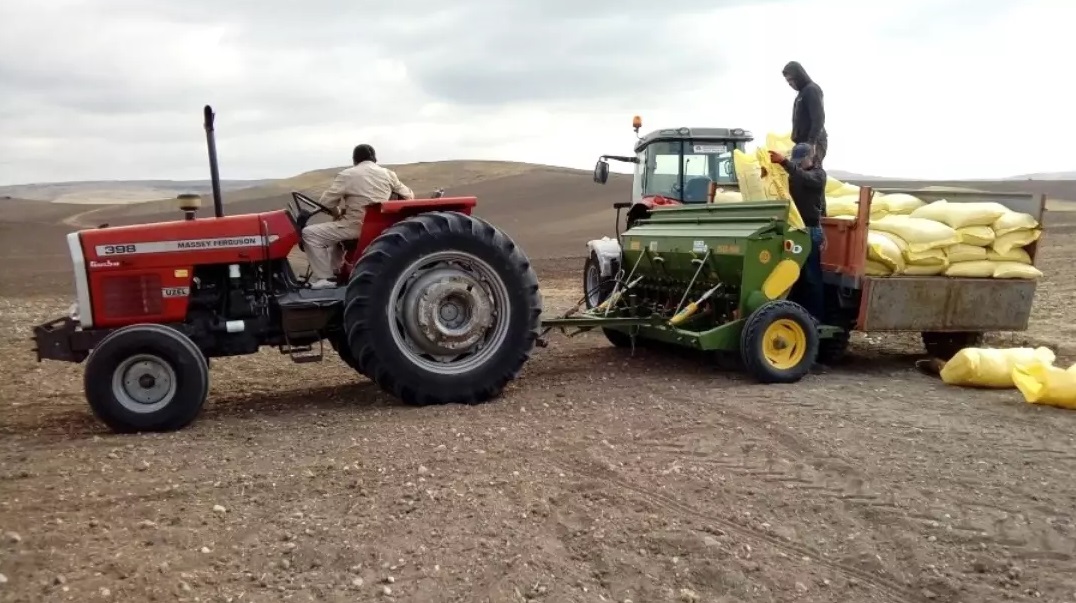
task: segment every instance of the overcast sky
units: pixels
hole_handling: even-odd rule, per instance
[[[788,131],[794,94],[779,73],[787,60],[799,60],[825,91],[830,146],[827,167],[875,175],[948,178],[987,177],[1076,169],[1072,78],[1067,69],[1076,4],[1070,0],[771,0],[704,2],[697,0],[464,0],[446,3],[440,0],[0,0],[0,184],[70,180],[208,177],[200,110],[207,102],[215,107],[223,178],[285,177],[305,170],[348,164],[354,143],[372,142],[384,164],[470,158],[519,160],[590,169],[599,153],[630,153],[632,114],[642,114],[645,130],[683,125],[746,127],[763,143],[766,131]]]

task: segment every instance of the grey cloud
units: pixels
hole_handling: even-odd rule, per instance
[[[242,177],[264,177],[311,167],[331,156],[330,164],[340,164],[341,149],[317,149],[318,141],[352,139],[367,132],[384,133],[387,126],[423,122],[417,115],[428,102],[447,103],[471,122],[493,108],[538,104],[552,111],[571,103],[607,110],[666,94],[674,97],[720,75],[726,57],[742,50],[724,47],[720,30],[687,35],[679,27],[692,15],[712,9],[696,0],[620,0],[513,2],[482,0],[450,5],[440,0],[404,0],[376,3],[329,0],[113,0],[52,5],[34,0],[1,0],[0,9],[0,183],[48,178],[155,177],[203,169],[200,109],[207,102],[219,111],[222,157]],[[55,159],[71,145],[78,147],[79,162]],[[484,137],[496,141],[498,132],[483,132]],[[749,0],[713,5],[721,9]]]

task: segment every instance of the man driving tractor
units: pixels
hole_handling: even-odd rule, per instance
[[[387,201],[394,192],[403,199],[414,199],[414,192],[402,183],[395,172],[377,164],[376,153],[370,144],[360,144],[353,149],[353,166],[338,173],[330,186],[321,196],[319,202],[333,211],[333,221],[308,226],[303,230],[302,237],[312,273],[311,288],[320,289],[334,287],[338,284],[331,280],[342,259],[339,243],[358,238],[367,206]]]

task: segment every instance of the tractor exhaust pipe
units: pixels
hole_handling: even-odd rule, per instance
[[[211,178],[211,182],[215,214],[218,218],[224,216],[223,205],[221,193],[219,172],[215,140],[214,127],[214,122],[215,116],[210,105],[204,106],[204,127],[206,132]]]

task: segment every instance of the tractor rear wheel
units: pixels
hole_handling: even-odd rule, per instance
[[[741,336],[741,354],[746,368],[760,383],[790,383],[798,381],[809,372],[816,360],[819,348],[819,335],[815,321],[803,307],[796,303],[785,300],[775,300],[762,305],[747,318]]]
[[[361,375],[366,376],[366,375],[359,365],[357,360],[353,355],[347,340],[346,332],[336,332],[328,338],[331,345],[342,361],[352,369]]]
[[[154,324],[139,324],[118,329],[103,339],[93,350],[88,359],[84,377],[85,395],[94,414],[115,432],[172,431],[185,427],[198,415],[208,395],[209,381],[208,363],[203,353],[187,336],[173,328]]]
[[[538,340],[542,304],[537,278],[526,256],[506,234],[483,220],[457,212],[428,212],[402,221],[390,227],[372,242],[355,266],[345,296],[344,325],[358,368],[387,392],[409,404],[480,403],[497,397],[508,383],[518,376]]]

